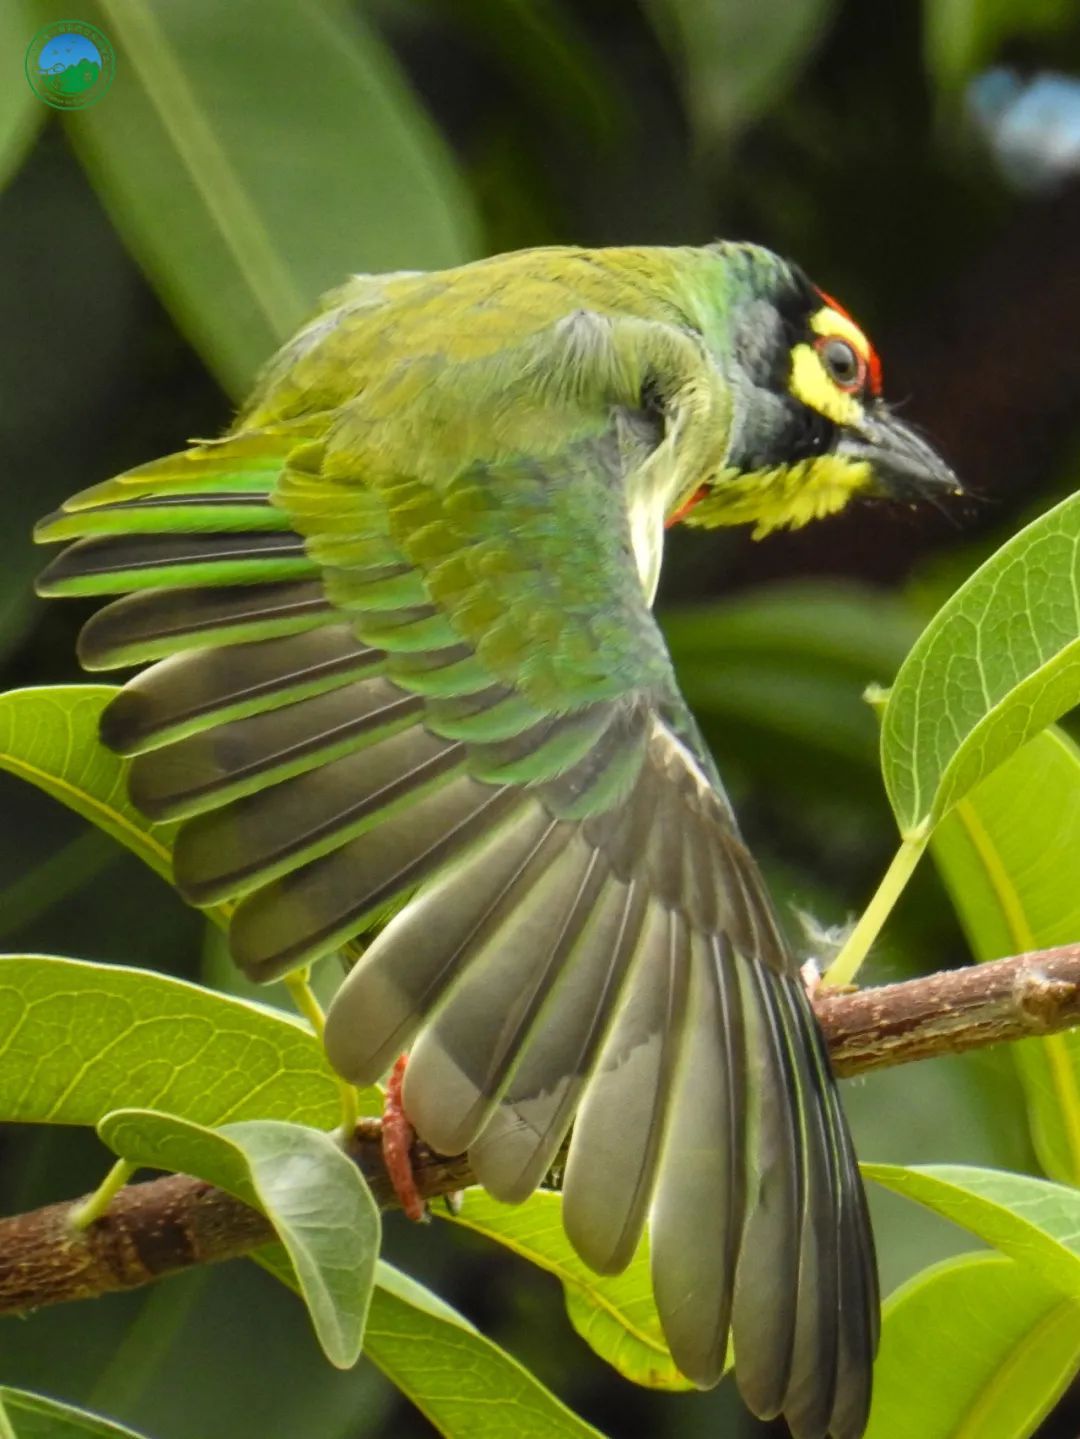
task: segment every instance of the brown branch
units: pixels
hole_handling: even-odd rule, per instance
[[[137,1287],[173,1272],[250,1253],[274,1237],[266,1219],[226,1193],[190,1176],[175,1175],[128,1186],[119,1192],[106,1215],[80,1234],[70,1230],[70,1215],[83,1200],[67,1201],[0,1221],[0,1312],[19,1313],[54,1303]],[[1080,1024],[1080,943],[854,993],[819,992],[815,1004],[837,1073],[842,1075],[1059,1031]],[[418,1142],[411,1153],[420,1191],[427,1199],[449,1193],[473,1182],[466,1158],[439,1156]],[[362,1121],[350,1149],[384,1209],[395,1202],[382,1161],[379,1121]]]

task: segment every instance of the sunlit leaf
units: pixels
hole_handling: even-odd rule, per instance
[[[0,1390],[0,1434],[5,1439],[145,1439],[132,1429],[62,1402],[23,1390],[2,1386]]]
[[[599,1432],[575,1415],[513,1358],[487,1338],[436,1294],[385,1261],[378,1262],[365,1335],[364,1353],[429,1419],[438,1432],[452,1439],[500,1439],[509,1434],[527,1439],[602,1439]],[[268,1246],[253,1257],[286,1285],[296,1287],[280,1246]]]
[[[136,1164],[192,1174],[223,1189],[266,1215],[282,1243],[324,1353],[339,1368],[349,1368],[360,1355],[380,1240],[380,1220],[377,1206],[355,1163],[327,1135],[302,1125],[260,1120],[232,1123],[213,1130],[166,1114],[126,1108],[108,1114],[98,1127],[102,1139],[121,1157]]]
[[[1011,539],[967,581],[935,616],[911,651],[893,685],[882,723],[882,770],[891,802],[905,839],[927,832],[962,797],[1028,739],[1080,701],[1080,497],[1078,493],[1052,509]]]
[[[920,1273],[893,1294],[884,1307],[881,1348],[874,1370],[874,1398],[866,1439],[906,1439],[910,1436],[976,1436],[980,1439],[1029,1439],[1075,1373],[1080,1360],[1080,1305],[1015,1261],[998,1255],[978,1254],[949,1259]]]
[[[117,49],[117,78],[105,102],[66,118],[73,143],[118,228],[179,323],[228,389],[238,396],[247,389],[257,368],[303,319],[321,293],[355,271],[445,266],[473,257],[478,245],[471,201],[446,147],[401,74],[393,56],[357,10],[293,0],[191,0],[130,5],[122,0],[88,0],[79,15],[104,29]]]
[[[539,1191],[521,1206],[502,1205],[477,1187],[465,1193],[461,1210],[453,1221],[495,1240],[557,1277],[564,1285],[568,1314],[575,1328],[593,1349],[629,1380],[655,1388],[684,1389],[693,1387],[677,1370],[665,1344],[652,1293],[647,1250],[644,1241],[630,1266],[620,1275],[601,1276],[588,1269],[572,1250],[562,1225],[561,1196],[551,1191]]]
[[[433,1294],[389,1266],[381,1263],[368,1321],[365,1353],[422,1412],[440,1433],[452,1439],[548,1439],[602,1439],[600,1432],[573,1413],[513,1358],[479,1333]]]
[[[243,1119],[281,1119],[328,1129],[339,1117],[340,1091],[314,1035],[298,1020],[246,1001],[217,994],[180,980],[140,970],[45,956],[0,956],[0,1121],[92,1125],[119,1106],[154,1108],[210,1126]]]
[[[984,961],[1073,942],[1080,933],[1080,748],[1059,729],[1049,729],[1029,742],[956,805],[937,831],[932,844],[933,852],[976,958]],[[1080,1032],[1073,1030],[1010,1045],[1024,1086],[1033,1139],[1041,1164],[1051,1178],[1080,1186]]]
[[[1015,1173],[959,1165],[901,1166],[871,1164],[863,1166],[864,1176],[931,1209],[964,1228],[1026,1267],[1059,1291],[1080,1301],[1080,1192],[1049,1181]]]

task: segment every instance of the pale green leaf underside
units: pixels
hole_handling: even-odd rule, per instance
[[[891,1295],[884,1308],[881,1349],[875,1366],[873,1407],[866,1439],[909,1439],[913,1435],[954,1439],[1028,1439],[1074,1374],[1080,1359],[1080,1305],[1015,1261],[992,1253],[953,1257],[920,1273]]]
[[[883,718],[881,746],[883,778],[903,836],[912,837],[933,826],[959,800],[1028,739],[1080,702],[1080,493],[1069,498],[1017,534],[970,577],[934,617],[909,654],[894,682]]]
[[[983,961],[1070,943],[1080,934],[1080,748],[1059,729],[1050,729],[1034,738],[955,806],[935,834],[931,847],[975,956]],[[1033,1140],[1043,1168],[1052,1179],[1080,1186],[1080,1030],[1021,1041],[1009,1047],[1023,1082]]]
[[[520,1206],[502,1205],[477,1187],[466,1192],[460,1212],[453,1221],[495,1240],[555,1276],[564,1284],[568,1314],[576,1330],[602,1358],[633,1382],[655,1388],[684,1390],[694,1387],[677,1370],[665,1344],[652,1294],[647,1246],[644,1240],[630,1265],[621,1275],[600,1276],[587,1268],[572,1250],[562,1224],[560,1194],[542,1189]]]
[[[0,1439],[145,1439],[142,1435],[127,1427],[50,1398],[3,1385],[0,1389]]]
[[[278,1119],[329,1129],[339,1117],[339,1088],[316,1039],[299,1021],[250,1002],[214,993],[177,979],[134,969],[46,956],[0,956],[0,1121],[92,1125],[119,1106],[154,1109],[209,1126],[244,1119]]]
[[[360,1355],[382,1229],[377,1206],[355,1163],[326,1135],[304,1126],[273,1121],[246,1121],[211,1129],[165,1114],[129,1109],[108,1114],[98,1127],[103,1141],[121,1157],[135,1164],[192,1174],[225,1190],[265,1214],[274,1227],[288,1258],[320,1343],[328,1359],[339,1368],[350,1368]]]
[[[964,1228],[1025,1267],[1061,1293],[1080,1301],[1080,1193],[1049,1181],[1009,1172],[965,1166],[938,1165],[909,1167],[871,1164],[861,1166],[864,1176],[931,1209]]]

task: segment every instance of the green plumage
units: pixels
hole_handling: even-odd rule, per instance
[[[176,883],[194,904],[236,900],[231,949],[247,973],[264,980],[377,932],[339,992],[327,1021],[328,1054],[346,1078],[371,1083],[411,1044],[404,1103],[422,1137],[446,1152],[470,1147],[477,1175],[499,1196],[520,1201],[543,1179],[577,1113],[565,1178],[566,1229],[585,1261],[606,1271],[626,1265],[650,1214],[655,1289],[665,1330],[679,1365],[700,1385],[720,1378],[732,1316],[740,1386],[758,1414],[784,1412],[798,1439],[856,1439],[864,1427],[877,1329],[876,1279],[864,1200],[827,1060],[793,961],[675,679],[651,609],[666,517],[729,472],[745,394],[735,324],[795,278],[781,260],[748,246],[703,249],[523,252],[440,274],[355,277],[273,361],[230,433],[86,491],[39,527],[39,539],[74,541],[41,577],[42,594],[120,594],[85,627],[81,655],[93,669],[155,660],[106,711],[103,740],[133,758],[132,798],[152,819],[184,819],[175,851]]]

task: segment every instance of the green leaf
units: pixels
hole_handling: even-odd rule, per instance
[[[372,1299],[365,1344],[365,1353],[419,1409],[441,1434],[458,1439],[505,1439],[602,1439],[601,1433],[572,1412],[513,1358],[481,1334],[434,1295],[386,1264],[380,1264],[377,1287]]]
[[[1045,1180],[1005,1171],[947,1165],[905,1167],[871,1164],[862,1166],[863,1174],[881,1185],[922,1204],[963,1227],[1037,1275],[1060,1292],[1080,1301],[1080,1192]]]
[[[227,1191],[268,1217],[289,1259],[320,1344],[332,1364],[349,1369],[360,1355],[382,1229],[378,1209],[358,1168],[329,1136],[302,1125],[260,1120],[232,1123],[213,1129],[153,1111],[125,1109],[109,1113],[98,1126],[102,1140],[122,1158],[136,1164],[192,1174]]]
[[[884,1307],[881,1350],[875,1365],[873,1406],[865,1439],[907,1439],[911,1434],[976,1439],[1029,1439],[1073,1377],[1080,1362],[1080,1305],[1015,1261],[996,1255],[963,1255],[926,1269],[892,1294]]]
[[[1059,729],[1050,729],[1034,738],[955,806],[932,840],[932,850],[975,956],[983,961],[1072,942],[1080,931],[1080,748]],[[1023,1083],[1032,1136],[1042,1167],[1051,1178],[1080,1186],[1080,1031],[1024,1040],[1009,1047]]]
[[[528,1439],[544,1439],[548,1435],[570,1439],[602,1439],[599,1432],[577,1417],[510,1355],[479,1333],[473,1325],[427,1287],[380,1259],[365,1333],[364,1354],[423,1412],[439,1432],[453,1439],[501,1439],[508,1433]],[[269,1246],[255,1254],[257,1262],[285,1284],[295,1288],[295,1281],[279,1246]]]
[[[127,799],[126,778],[128,763],[104,748],[97,739],[101,711],[119,691],[114,685],[67,685],[14,690],[0,696],[0,767],[38,786],[124,844],[166,879],[172,879],[171,844],[176,825],[155,826],[153,830]]]
[[[243,1119],[281,1119],[329,1129],[339,1118],[340,1091],[316,1038],[300,1021],[250,1002],[213,993],[180,980],[135,969],[43,956],[0,956],[0,1121],[92,1125],[120,1106],[152,1108],[210,1126]]]
[[[688,104],[698,135],[707,143],[730,140],[737,129],[764,113],[786,89],[828,29],[834,7],[833,0],[759,0],[754,4],[718,4],[713,0],[647,0],[646,9],[684,77]]]
[[[1077,493],[1021,531],[975,572],[933,619],[910,652],[895,681],[883,717],[881,745],[883,777],[901,832],[907,840],[925,834],[970,790],[1030,738],[1080,701],[1080,585],[1077,566],[1080,543],[1080,497]]]
[[[562,1225],[561,1196],[551,1191],[538,1191],[521,1206],[502,1205],[477,1187],[465,1192],[460,1213],[451,1220],[494,1240],[559,1278],[564,1287],[568,1314],[576,1330],[597,1353],[632,1382],[656,1388],[683,1390],[693,1387],[677,1369],[667,1349],[653,1299],[647,1248],[643,1242],[629,1267],[620,1275],[600,1276],[588,1269],[572,1250]]]
[[[104,28],[117,49],[117,76],[106,102],[66,118],[71,140],[118,229],[181,326],[224,384],[237,397],[246,391],[258,366],[304,319],[321,293],[358,270],[442,267],[470,259],[479,249],[471,201],[445,145],[398,69],[392,54],[355,10],[294,0],[235,0],[225,8],[211,0],[159,0],[135,6],[116,0],[87,1],[80,16]]]
[[[22,70],[22,58],[39,26],[30,7],[21,0],[8,0],[0,10],[0,53],[4,56],[7,69],[4,85],[0,85],[0,189],[18,169],[50,110],[32,91]]]
[[[88,1439],[144,1439],[136,1431],[73,1406],[23,1390],[2,1386],[0,1390],[0,1439]]]
[[[67,685],[14,690],[0,696],[0,767],[38,786],[123,844],[172,884],[172,846],[178,827],[176,823],[151,824],[127,799],[127,776],[130,763],[106,749],[97,738],[101,712],[120,689],[106,685]],[[210,906],[203,912],[218,925],[226,925],[231,904]]]

